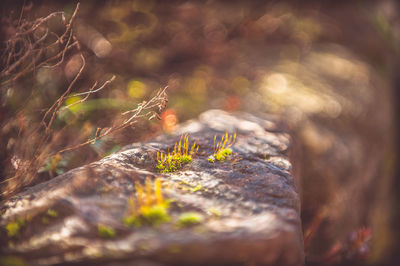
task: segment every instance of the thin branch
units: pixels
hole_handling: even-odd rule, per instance
[[[65,99],[68,94],[70,93],[73,86],[82,73],[84,68],[85,68],[86,63],[85,59],[81,53],[80,56],[82,60],[82,65],[80,69],[74,78],[69,85],[67,89],[60,97],[48,110],[45,114],[42,120],[42,122],[46,129],[46,133],[48,133],[49,129],[51,126],[54,120],[57,113]],[[48,124],[46,125],[45,121],[47,117],[52,111],[52,115],[50,120]]]
[[[137,119],[148,115],[141,115],[142,111],[151,109],[155,107],[164,107],[158,109],[158,112],[162,112],[165,107],[165,101],[168,101],[166,92],[168,85],[158,91],[156,95],[147,102],[145,101],[139,105],[136,109],[132,110],[122,113],[123,114],[132,114],[129,119],[118,125],[113,126],[109,128],[99,135],[97,135],[97,131],[95,137],[84,142],[79,144],[68,147],[64,149],[60,150],[52,154],[58,154],[77,149],[90,144],[94,143],[98,140],[104,137],[121,130],[134,125],[137,121]],[[154,111],[148,112],[153,114],[156,112]],[[148,119],[150,120],[153,118],[151,117]]]
[[[72,39],[75,40],[72,31],[72,25],[75,19],[79,9],[79,2],[69,20],[68,24],[65,24],[65,16],[64,12],[53,12],[44,18],[40,18],[33,22],[26,22],[19,26],[16,33],[6,42],[6,48],[1,58],[4,64],[0,73],[0,78],[5,78],[1,85],[5,85],[16,80],[25,74],[30,72],[56,59],[60,60],[52,66],[45,66],[48,67],[54,67],[60,65],[64,60],[66,52],[76,45],[79,49],[79,44],[75,41],[70,45]],[[41,36],[36,36],[36,30],[42,25],[57,16],[61,16],[62,21],[65,26],[65,30],[62,36],[58,37],[56,41],[47,46],[42,45],[47,38],[49,31],[46,26],[46,32]],[[21,66],[26,62],[29,62],[31,57],[33,57],[35,62],[39,59],[45,49],[48,49],[55,44],[63,44],[64,48],[55,56],[45,59],[40,63],[33,66],[28,63],[28,66],[22,68],[9,79],[6,78],[17,70]],[[20,48],[16,52],[16,44],[20,42],[22,41]],[[65,45],[63,39],[67,39]]]
[[[86,95],[85,98],[82,99],[69,105],[64,107],[64,108],[68,108],[80,103],[86,101],[91,94],[101,91],[103,88],[115,80],[116,76],[114,75],[113,74],[112,78],[103,83],[104,84],[97,89],[95,91],[94,89],[97,85],[97,80],[94,84],[90,89],[89,91],[76,94],[66,97],[67,98],[69,98],[77,96]]]

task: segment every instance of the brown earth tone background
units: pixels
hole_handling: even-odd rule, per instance
[[[112,82],[84,102],[59,111],[53,123],[54,134],[43,152],[43,163],[38,165],[34,179],[29,181],[12,180],[19,189],[46,181],[69,170],[100,159],[133,142],[145,141],[162,132],[169,134],[175,131],[179,123],[196,117],[203,111],[215,108],[231,111],[244,111],[260,116],[273,116],[288,128],[294,144],[290,160],[294,168],[293,172],[299,184],[306,265],[335,264],[368,264],[395,263],[399,233],[397,228],[398,180],[397,139],[399,95],[398,77],[400,30],[399,5],[394,1],[379,1],[86,1],[81,3],[72,28],[79,45],[68,50],[60,63],[51,68],[38,67],[15,80],[7,81],[21,69],[2,76],[0,117],[1,129],[1,180],[7,180],[33,158],[37,131],[32,132],[40,123],[45,112],[66,89],[83,65],[82,56],[85,60],[85,67],[70,93],[86,92],[96,80],[100,85],[115,76]],[[2,51],[6,51],[6,42],[24,20],[33,20],[57,11],[64,11],[68,20],[76,8],[76,1],[38,1],[30,2],[6,1],[1,5],[2,27]],[[123,120],[121,113],[152,97],[157,89],[168,85],[168,103],[159,120],[138,120],[135,125],[109,135],[79,149],[53,155],[58,151],[93,138],[100,132]],[[59,17],[48,21],[38,35],[48,29],[55,34],[49,36],[49,42],[61,35],[64,27]],[[44,50],[35,60],[39,61],[60,51],[58,47]],[[62,106],[81,100],[85,96],[75,96]],[[16,43],[16,52],[25,45]],[[23,63],[37,65],[36,61],[29,60]],[[10,187],[2,183],[2,192]]]

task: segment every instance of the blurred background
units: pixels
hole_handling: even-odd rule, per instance
[[[82,1],[71,26],[71,40],[80,43],[64,50],[66,39],[60,38],[68,27],[68,22],[77,7],[77,1],[21,1],[1,2],[1,43],[0,148],[2,195],[9,195],[28,185],[43,182],[70,169],[99,159],[130,143],[148,139],[162,132],[172,132],[177,124],[195,117],[201,112],[212,108],[272,115],[286,124],[294,139],[294,151],[290,154],[302,197],[302,217],[307,265],[370,264],[395,263],[399,232],[399,188],[397,154],[398,118],[400,79],[400,5],[394,0],[368,1],[167,1],[145,0],[121,1]],[[138,119],[134,125],[115,132],[82,147],[61,153],[56,152],[94,138],[100,133],[123,121],[122,112],[133,109],[152,98],[158,89],[167,86],[168,104],[157,120]],[[72,87],[54,118],[51,134],[43,140],[40,136],[47,131],[42,126],[46,112],[73,83]],[[56,15],[42,23],[24,40],[9,41],[26,23],[59,11],[65,12],[65,24],[62,15]],[[30,178],[11,178],[37,157]],[[106,86],[83,100],[95,81]],[[34,56],[24,57],[27,47],[38,51]],[[44,48],[34,47],[42,35]],[[19,67],[11,67],[21,59]],[[54,46],[49,45],[62,39]]]

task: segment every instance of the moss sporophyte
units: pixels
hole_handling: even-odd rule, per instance
[[[126,215],[123,219],[123,223],[128,226],[138,227],[144,224],[148,224],[156,226],[161,223],[170,221],[170,218],[168,212],[169,205],[169,201],[165,200],[162,193],[162,184],[160,179],[155,179],[154,182],[148,177],[144,185],[143,185],[138,182],[135,183],[136,193],[130,197],[128,201],[128,205]]]
[[[192,157],[197,153],[199,146],[194,142],[189,151],[190,143],[188,135],[182,135],[178,143],[175,143],[174,150],[171,154],[168,150],[167,155],[162,152],[157,152],[157,163],[156,168],[160,173],[164,173],[173,172],[180,169],[184,165],[192,161]]]
[[[236,137],[236,133],[232,135],[233,134],[228,134],[226,131],[226,134],[222,136],[220,141],[218,141],[216,146],[217,135],[214,136],[214,140],[213,151],[214,151],[213,155],[209,156],[208,161],[214,164],[215,160],[220,161],[224,161],[228,156],[232,154],[232,150],[229,148],[235,143]]]

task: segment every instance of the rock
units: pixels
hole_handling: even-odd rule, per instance
[[[120,151],[97,162],[72,170],[49,181],[32,187],[2,203],[2,228],[17,228],[12,237],[2,230],[2,254],[20,257],[34,265],[45,265],[65,263],[115,265],[189,265],[193,264],[226,265],[302,265],[304,261],[303,243],[300,216],[300,200],[289,160],[290,136],[271,118],[259,118],[248,114],[240,113],[233,115],[217,110],[210,110],[200,115],[198,120],[189,121],[178,128],[173,135],[162,135],[149,142],[129,145]],[[172,151],[181,134],[189,134],[191,145],[195,140],[200,149],[192,161],[176,172],[161,174],[155,171],[157,152]],[[214,135],[220,137],[226,132],[237,133],[236,141],[232,148],[232,153],[223,161],[208,162],[207,158],[213,154]],[[169,206],[145,216],[143,207],[148,201],[155,206],[156,198],[158,206]],[[162,199],[157,192],[157,180],[162,180]],[[142,216],[132,216],[136,212],[140,212]],[[137,217],[129,222],[126,217]]]
[[[261,111],[278,116],[287,123],[296,147],[296,164],[300,165],[298,174],[301,178],[302,212],[302,220],[305,233],[305,245],[306,253],[310,259],[316,256],[322,258],[340,245],[343,254],[350,253],[352,242],[347,244],[354,234],[366,227],[371,229],[374,235],[372,244],[381,257],[384,253],[377,250],[386,250],[391,237],[387,222],[390,216],[391,195],[389,186],[393,183],[393,175],[391,171],[393,148],[392,116],[389,84],[383,80],[372,66],[345,47],[334,44],[316,44],[298,60],[283,60],[270,67],[268,72],[260,78],[258,95],[248,94],[247,112]],[[358,257],[350,254],[343,255],[344,259]]]

